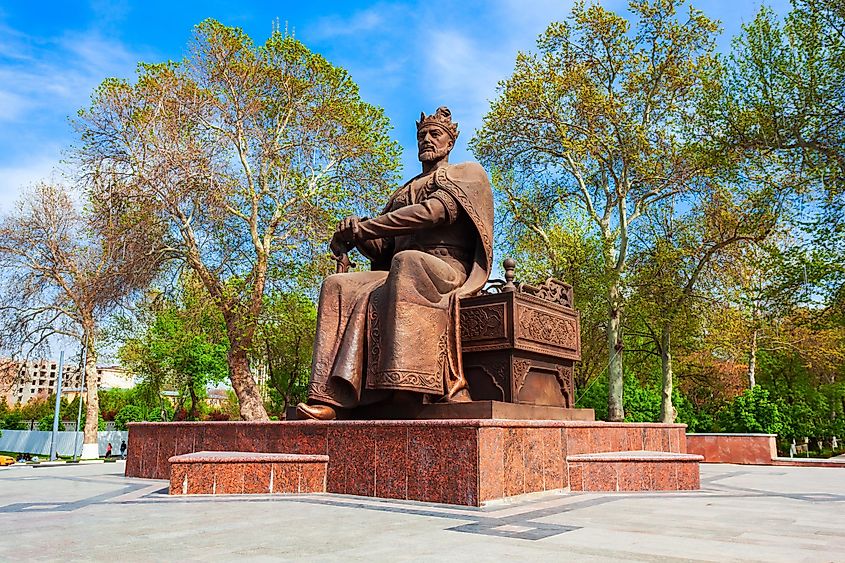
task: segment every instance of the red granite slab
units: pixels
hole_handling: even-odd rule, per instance
[[[208,465],[212,467],[214,475],[214,494],[220,495],[225,494],[244,494],[244,475],[245,467],[250,464],[234,463],[209,463]]]
[[[299,482],[299,493],[324,493],[326,490],[326,464],[322,463],[302,463],[298,465],[300,477]]]
[[[543,429],[539,428],[533,428],[529,429],[521,429],[523,432],[524,482],[522,493],[547,490],[552,487],[546,487],[544,471],[544,459],[545,455],[543,443]]]
[[[632,451],[630,452],[609,452],[568,456],[571,490],[597,492],[622,491],[642,491],[647,490],[662,491],[693,490],[699,488],[699,463],[703,458],[698,455],[667,452]]]
[[[373,429],[363,428],[351,428],[333,440],[332,444],[339,442],[343,444],[343,448],[339,450],[333,450],[335,456],[341,456],[346,465],[345,472],[346,477],[344,493],[361,496],[375,496],[375,476],[376,444]],[[330,453],[330,462],[333,457]]]
[[[245,452],[229,452],[207,451],[170,457],[170,494],[267,494],[273,492],[291,493],[308,492],[325,492],[325,467],[328,460],[326,456]]]
[[[174,493],[181,493],[187,474],[189,494],[315,491],[477,506],[487,500],[570,487],[575,491],[599,481],[602,490],[632,487],[677,486],[682,479],[691,486],[698,473],[655,473],[644,460],[625,460],[624,465],[595,469],[587,458],[573,463],[572,455],[610,453],[647,443],[663,451],[683,449],[684,425],[608,423],[581,421],[483,420],[428,420],[420,421],[307,421],[250,423],[228,422],[192,423],[144,423],[132,425],[126,473],[130,476],[173,479]],[[250,459],[232,460],[231,455],[295,454],[328,456],[324,473],[302,461],[288,462],[278,459],[271,461],[269,478],[267,467],[233,467],[210,473],[198,468],[196,473],[170,474],[169,457],[190,448],[212,450],[229,460],[208,463],[254,463]],[[229,453],[239,447],[248,451],[242,454]],[[632,469],[639,464],[639,476]]]
[[[272,492],[270,488],[272,468],[272,463],[256,463],[254,464],[244,464],[243,475],[243,494],[267,494]]]
[[[771,465],[777,456],[776,445],[776,435],[772,434],[690,434],[685,436],[686,446],[689,452],[704,455],[704,462],[713,463]]]
[[[300,481],[300,468],[298,463],[272,463],[273,484],[272,493],[281,493],[294,494],[299,493]]]
[[[212,464],[198,463],[191,467],[187,479],[187,483],[186,494],[192,495],[197,494],[214,494],[214,472]],[[170,494],[181,494],[171,489]]]
[[[375,445],[375,456],[374,463],[375,485],[374,497],[403,499],[407,498],[408,484],[408,475],[406,470],[408,463],[408,433],[407,428],[396,429],[392,428],[374,428],[373,433],[373,438]]]
[[[538,430],[539,438],[542,443],[543,483],[544,490],[551,490],[562,489],[569,485],[566,477],[565,462],[565,454],[563,446],[562,433],[561,429],[557,428],[546,428]]]
[[[171,467],[170,480],[170,488],[171,494],[187,494],[187,483],[186,479],[188,472],[187,466],[183,464],[175,464]]]
[[[501,428],[480,428],[478,436],[479,462],[478,474],[479,478],[479,497],[481,501],[497,499],[504,497],[504,435],[507,429]]]
[[[503,480],[504,495],[507,497],[526,493],[525,480],[526,465],[524,449],[525,443],[524,428],[506,428],[503,438],[504,469]]]

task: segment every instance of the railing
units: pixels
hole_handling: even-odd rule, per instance
[[[22,430],[38,431],[38,420],[22,420],[21,425],[23,426]],[[74,431],[75,427],[76,421],[62,421],[61,424],[60,430],[67,431]],[[114,421],[104,421],[104,427],[99,431],[116,431],[116,425]]]

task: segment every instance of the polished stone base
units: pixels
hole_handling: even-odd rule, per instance
[[[476,506],[488,501],[530,493],[570,489],[570,456],[608,452],[648,451],[686,453],[685,425],[538,420],[475,420],[341,421],[147,423],[130,423],[126,476],[170,480],[170,458],[175,455],[204,451],[255,452],[328,455],[326,491],[332,493]],[[642,482],[639,488],[618,490],[642,490]]]
[[[209,494],[213,495],[228,494],[320,493],[326,492],[326,466],[329,458],[324,455],[308,455],[265,453],[204,451],[170,457],[170,495]]]

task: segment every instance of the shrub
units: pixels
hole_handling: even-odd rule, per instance
[[[144,412],[140,407],[133,405],[126,405],[120,409],[114,418],[116,430],[127,430],[127,424],[130,422],[140,422],[144,420]]]
[[[38,420],[37,427],[38,431],[52,431],[53,425],[54,415],[50,414],[44,416]],[[60,430],[64,429],[60,424]]]
[[[17,413],[9,413],[3,418],[2,425],[2,429],[15,430],[21,430],[25,429],[25,425],[22,421],[21,415]]]
[[[722,431],[744,433],[768,433],[779,434],[783,428],[784,422],[783,412],[778,402],[772,400],[768,391],[758,384],[753,388],[745,391],[722,409],[719,413],[719,426]]]

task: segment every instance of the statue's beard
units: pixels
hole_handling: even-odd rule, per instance
[[[433,161],[438,160],[446,156],[451,150],[447,147],[440,149],[435,149],[437,148],[420,150],[418,158],[422,162],[429,162]]]

